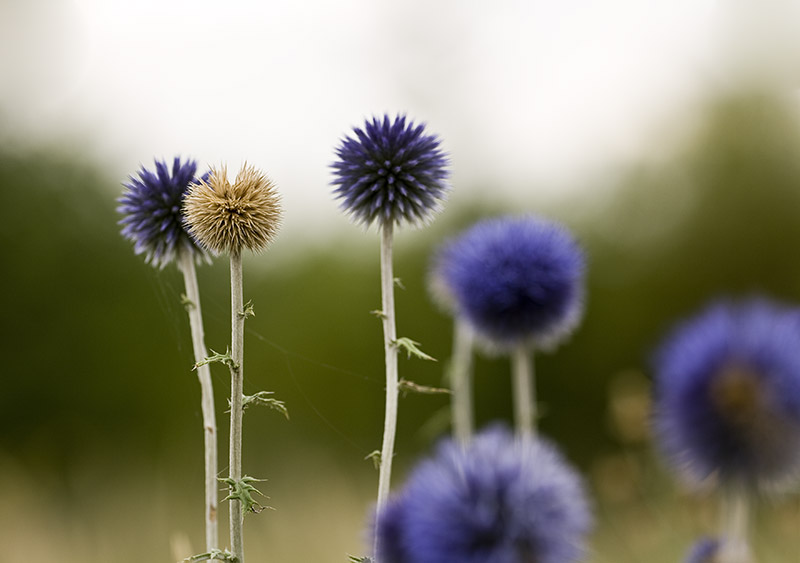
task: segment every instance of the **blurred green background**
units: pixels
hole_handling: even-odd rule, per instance
[[[596,181],[598,190],[540,208],[505,205],[484,185],[486,197],[450,207],[427,229],[398,234],[395,268],[405,287],[397,296],[399,333],[417,340],[439,363],[401,359],[400,375],[426,385],[441,385],[451,345],[451,321],[433,306],[426,291],[426,270],[435,247],[477,219],[508,212],[542,213],[568,223],[585,246],[589,259],[586,319],[571,340],[554,353],[536,357],[543,433],[558,442],[586,476],[599,520],[589,561],[614,563],[677,562],[695,536],[715,531],[715,505],[710,496],[685,492],[664,467],[648,437],[650,353],[671,324],[716,297],[766,294],[795,304],[800,299],[800,124],[793,100],[767,88],[741,88],[711,96],[674,136],[650,138],[649,156]],[[6,254],[1,279],[3,383],[0,400],[0,561],[170,561],[202,550],[202,441],[198,383],[193,373],[187,321],[180,303],[183,282],[173,266],[160,271],[147,266],[120,235],[115,208],[122,182],[74,146],[19,143],[10,138],[0,148],[0,185],[4,210],[0,236]],[[254,300],[256,316],[247,322],[245,392],[271,390],[289,406],[291,422],[268,410],[248,411],[245,418],[244,472],[267,479],[262,488],[275,510],[246,518],[246,547],[251,560],[291,562],[340,561],[364,551],[364,527],[377,484],[377,473],[363,457],[380,446],[383,403],[382,327],[370,312],[379,305],[378,237],[369,231],[358,236],[338,235],[315,245],[280,238],[269,252],[245,260],[245,297]],[[401,399],[394,486],[448,428],[447,397],[411,395]],[[797,552],[800,509],[797,495],[765,502],[757,514],[756,549],[760,561],[781,563]],[[510,419],[509,368],[506,359],[480,356],[475,367],[478,424]],[[224,259],[199,269],[208,347],[224,351],[228,341],[228,270]],[[220,426],[220,460],[227,458],[227,371],[212,366]]]

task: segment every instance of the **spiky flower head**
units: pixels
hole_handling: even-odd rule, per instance
[[[245,249],[261,251],[272,242],[279,228],[281,216],[280,200],[273,182],[255,168],[244,164],[232,184],[228,179],[226,166],[212,169],[208,178],[192,185],[185,200],[184,212],[189,232],[205,247],[216,253],[238,253]]]
[[[719,563],[717,558],[720,550],[720,543],[718,539],[714,538],[702,538],[693,545],[683,563]]]
[[[405,487],[391,499],[377,518],[378,560],[384,563],[565,563],[576,561],[583,555],[586,537],[591,525],[591,516],[580,479],[555,448],[544,440],[516,438],[505,428],[495,427],[481,433],[466,447],[451,440],[442,443],[433,458],[423,462],[413,470]]]
[[[358,222],[368,226],[377,221],[381,225],[408,223],[416,225],[424,222],[439,210],[448,190],[448,158],[441,149],[439,137],[425,133],[424,124],[417,125],[401,114],[394,118],[384,115],[382,119],[367,120],[363,128],[353,128],[353,135],[344,138],[336,151],[338,159],[331,165],[334,170],[335,197],[340,200],[341,207]]]
[[[711,475],[717,475],[722,483],[755,488],[763,485],[776,486],[790,481],[800,473],[800,313],[760,299],[736,304],[725,302],[715,303],[677,328],[662,345],[656,356],[656,434],[665,452],[674,464],[693,482],[699,483]]]
[[[501,349],[508,349],[529,342],[540,348],[551,348],[563,340],[579,323],[583,310],[585,260],[582,250],[567,229],[558,223],[534,216],[496,218],[479,222],[460,236],[444,245],[435,259],[433,276],[448,289],[443,293],[453,297],[457,314],[463,315],[484,340]]]
[[[136,255],[144,253],[147,262],[157,267],[162,268],[176,259],[178,252],[186,252],[195,257],[207,257],[204,252],[189,235],[184,226],[182,211],[182,203],[190,185],[196,181],[197,163],[193,160],[183,160],[175,156],[171,169],[165,161],[155,160],[155,171],[141,167],[137,174],[124,183],[125,190],[118,200],[117,211],[124,216],[119,222],[123,226],[122,235],[133,242]]]

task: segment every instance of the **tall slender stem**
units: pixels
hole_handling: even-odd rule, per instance
[[[234,365],[230,367],[231,377],[231,410],[229,466],[229,476],[235,483],[242,479],[242,433],[243,411],[243,348],[244,326],[242,268],[242,259],[240,251],[230,255],[231,285],[231,308],[232,334],[231,355]],[[238,563],[244,563],[243,542],[243,516],[241,502],[235,499],[230,499],[230,524],[231,546],[232,552]]]
[[[533,354],[526,345],[519,345],[513,352],[512,358],[513,384],[513,389],[515,405],[515,426],[518,435],[524,437],[532,437],[536,435],[536,399],[534,379]]]
[[[724,491],[722,510],[722,525],[720,550],[718,559],[720,563],[752,563],[753,559],[750,551],[747,538],[749,507],[747,492],[743,487],[732,485]]]
[[[218,493],[217,470],[218,465],[217,432],[214,396],[209,364],[203,364],[196,369],[201,391],[201,408],[204,432],[205,500],[205,529],[206,551],[210,552],[218,547],[218,523],[217,519],[218,503]],[[188,300],[187,307],[190,325],[195,363],[199,363],[208,356],[204,341],[204,332],[198,285],[194,260],[190,252],[180,252],[178,258],[178,266],[184,277],[185,293]]]
[[[472,365],[473,332],[470,325],[456,317],[454,325],[453,357],[451,361],[450,372],[452,423],[454,436],[462,445],[466,445],[473,437]]]
[[[383,439],[380,462],[377,509],[378,515],[386,502],[390,490],[391,472],[397,421],[398,395],[398,377],[394,293],[394,282],[392,258],[393,226],[391,222],[385,222],[381,230],[381,267],[382,311],[384,338],[386,377],[385,417]],[[375,547],[377,555],[377,538]]]

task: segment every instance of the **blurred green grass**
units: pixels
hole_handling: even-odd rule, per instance
[[[191,367],[188,328],[180,305],[181,279],[172,267],[159,272],[145,265],[119,234],[115,204],[121,181],[69,148],[24,149],[8,145],[0,149],[0,180],[5,212],[0,230],[5,256],[0,292],[3,373],[0,403],[0,560],[37,562],[169,560],[198,551],[201,539],[202,442],[198,388]],[[543,432],[557,441],[586,475],[596,501],[598,524],[590,560],[599,563],[678,562],[696,535],[714,532],[713,502],[681,491],[657,458],[647,434],[649,353],[669,325],[715,296],[763,292],[794,303],[800,301],[800,157],[800,125],[792,105],[773,92],[755,91],[728,95],[708,105],[682,143],[666,147],[653,142],[653,158],[630,166],[612,179],[598,178],[599,194],[544,209],[528,209],[562,219],[576,231],[590,258],[586,320],[570,342],[554,354],[537,356]],[[289,405],[291,422],[268,410],[246,414],[244,461],[246,473],[269,479],[262,489],[275,509],[247,519],[246,540],[250,557],[286,562],[345,561],[347,553],[360,554],[377,478],[365,455],[379,446],[383,404],[381,326],[370,313],[379,303],[377,240],[336,235],[324,246],[311,247],[279,239],[268,255],[245,259],[245,293],[257,307],[246,337],[246,391],[271,390]],[[428,301],[425,270],[436,246],[478,218],[516,210],[497,202],[477,201],[448,209],[428,230],[398,237],[396,269],[406,289],[398,293],[399,332],[420,342],[440,363],[403,360],[401,374],[423,384],[440,386],[450,347],[450,321]],[[401,401],[395,484],[446,429],[446,397],[410,396]],[[762,562],[788,563],[798,547],[800,508],[797,495],[761,507],[755,547]],[[224,260],[199,270],[208,346],[224,350],[228,337],[228,274]],[[477,421],[510,420],[508,365],[503,359],[480,356],[476,364]],[[227,374],[213,366],[223,460],[225,456]]]

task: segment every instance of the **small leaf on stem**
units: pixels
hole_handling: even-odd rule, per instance
[[[243,400],[242,407],[245,411],[250,405],[265,406],[277,411],[285,416],[286,419],[289,420],[289,413],[284,401],[282,401],[269,396],[274,394],[274,392],[268,391],[261,391],[253,395],[243,395]]]
[[[248,300],[248,302],[244,305],[243,310],[238,313],[239,317],[245,319],[255,316],[254,307],[252,300]]]
[[[404,395],[410,392],[421,394],[450,394],[451,392],[449,389],[422,385],[406,379],[400,379],[398,386],[399,390],[404,393]]]
[[[380,450],[375,450],[364,457],[365,460],[371,460],[376,470],[380,468],[381,460],[382,455]]]
[[[436,359],[422,352],[419,347],[419,343],[412,340],[406,337],[400,337],[393,342],[394,346],[406,352],[409,358],[413,355],[418,358],[430,361],[437,361]]]
[[[195,370],[201,366],[215,362],[222,363],[233,369],[238,370],[239,366],[233,359],[229,349],[227,350],[225,354],[221,354],[211,349],[212,355],[199,362],[195,363],[192,369]]]
[[[265,481],[248,476],[244,476],[238,481],[228,477],[218,479],[222,482],[226,483],[229,487],[229,495],[221,500],[240,500],[243,514],[247,512],[259,513],[265,509],[270,507],[262,505],[253,499],[252,493],[256,493],[267,498],[267,497],[252,485],[253,482]]]
[[[188,562],[190,563],[202,561],[227,561],[230,563],[236,563],[237,559],[231,552],[227,550],[212,549],[210,552],[199,554],[183,559],[183,562]]]

